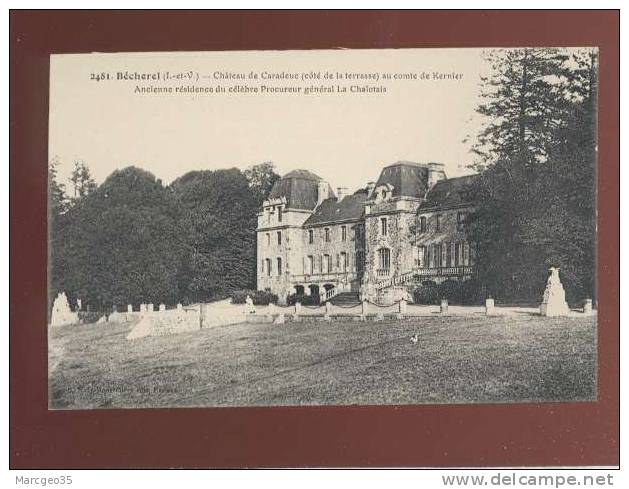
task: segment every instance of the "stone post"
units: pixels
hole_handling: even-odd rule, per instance
[[[149,312],[153,312],[154,310],[154,304],[150,303],[147,306],[147,311]]]
[[[588,299],[590,298],[586,299],[585,299],[583,307],[583,313],[588,315],[591,314],[592,314],[592,299]]]
[[[130,313],[134,312],[133,311],[133,306],[130,304],[128,304],[127,308],[127,312]]]
[[[402,320],[406,312],[406,308],[407,304],[405,299],[403,297],[399,302],[399,311],[397,314],[397,318],[398,320]]]
[[[495,312],[495,308],[494,299],[490,297],[488,297],[485,302],[485,311],[486,315],[493,315]]]
[[[178,311],[182,311],[183,309],[183,305],[180,303],[178,303],[176,307]]]
[[[295,305],[294,321],[300,321],[300,318],[302,306],[300,302],[296,302]]]
[[[325,304],[325,309],[324,320],[328,321],[332,318],[330,318],[331,308],[331,304],[328,300]]]
[[[147,308],[146,304],[142,303],[140,305],[140,313],[144,313],[147,312]]]
[[[446,299],[441,299],[440,312],[443,314],[447,314],[448,312],[448,300]]]
[[[366,300],[364,300],[362,301],[361,320],[363,321],[365,320],[367,315],[368,309],[368,304]]]
[[[160,304],[159,307],[159,311],[161,312],[166,310],[166,308],[165,304]]]
[[[267,314],[269,318],[270,321],[273,321],[273,319],[275,312],[275,304],[269,302]]]

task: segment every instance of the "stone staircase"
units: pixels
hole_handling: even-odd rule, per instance
[[[334,305],[339,305],[337,306],[347,307],[360,304],[359,296],[357,292],[341,292],[332,297],[329,301]]]
[[[417,270],[412,270],[399,275],[396,275],[388,279],[379,282],[375,285],[375,289],[379,291],[392,286],[404,285],[409,281],[414,279],[417,274]]]

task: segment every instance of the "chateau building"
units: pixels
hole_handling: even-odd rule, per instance
[[[463,281],[474,276],[474,251],[467,241],[463,226],[466,218],[474,208],[474,199],[471,190],[475,175],[448,179],[441,164],[400,161],[383,168],[378,180],[351,194],[341,187],[335,193],[328,183],[310,171],[296,170],[284,175],[274,186],[258,215],[257,238],[257,290],[269,290],[278,295],[282,302],[290,293],[319,295],[322,301],[341,293],[353,293],[367,300],[390,303],[428,280],[438,283],[448,279]]]

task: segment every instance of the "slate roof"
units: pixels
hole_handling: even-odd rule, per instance
[[[330,223],[351,220],[358,220],[364,215],[364,207],[363,203],[367,200],[367,192],[364,188],[351,195],[346,196],[340,201],[335,197],[324,200],[317,208],[315,212],[305,221],[304,226],[309,226],[326,223]]]
[[[474,189],[474,184],[479,175],[469,175],[466,176],[442,180],[436,183],[428,193],[425,200],[420,206],[419,210],[431,210],[454,207],[473,204],[475,200]]]
[[[285,197],[287,200],[287,208],[312,210],[316,206],[318,199],[318,184],[322,179],[315,174],[307,170],[299,169],[288,173],[275,183],[268,197],[270,199]],[[335,195],[328,184],[329,191],[329,195]]]
[[[428,174],[429,168],[427,164],[416,163],[405,161],[400,161],[388,166],[383,169],[376,184],[376,188],[381,185],[389,184],[394,187],[392,197],[408,197],[423,198],[427,190]]]

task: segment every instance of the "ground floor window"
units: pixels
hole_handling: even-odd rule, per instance
[[[379,264],[379,268],[384,270],[385,269],[389,270],[390,266],[390,250],[387,248],[382,248],[378,250]]]
[[[266,261],[266,271],[268,276],[272,275],[271,274],[271,261],[268,257],[265,261]]]
[[[278,257],[277,260],[277,272],[278,276],[281,276],[282,274],[282,259]]]

